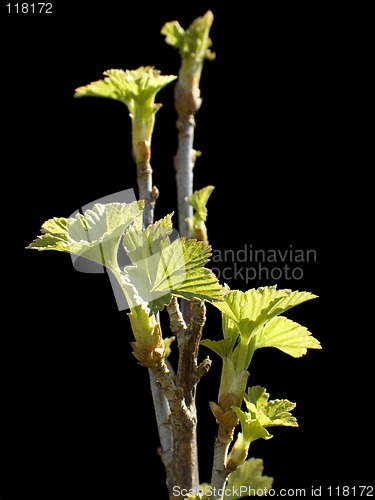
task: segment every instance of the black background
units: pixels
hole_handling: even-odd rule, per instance
[[[158,32],[165,22],[176,18],[184,27],[211,7],[215,17],[212,34],[217,60],[205,63],[201,87],[203,104],[198,114],[195,147],[204,153],[195,166],[195,189],[212,183],[217,187],[209,203],[209,238],[214,248],[239,250],[246,244],[259,249],[315,249],[318,260],[304,265],[302,280],[278,280],[278,286],[311,291],[321,297],[290,312],[289,316],[305,325],[322,343],[323,349],[296,360],[272,349],[258,351],[251,368],[251,383],[265,385],[273,398],[287,398],[295,402],[300,429],[275,429],[273,440],[255,442],[251,454],[265,459],[265,473],[275,477],[275,489],[305,487],[308,497],[312,486],[370,485],[370,463],[364,454],[369,446],[367,391],[370,377],[369,351],[361,340],[366,333],[355,319],[362,314],[352,298],[358,276],[366,274],[365,233],[358,226],[363,200],[355,200],[361,178],[352,161],[354,147],[346,135],[353,104],[350,79],[356,70],[350,12],[329,12],[326,8],[251,6],[245,11],[235,2],[220,7],[215,2],[176,6],[108,3],[69,6],[55,3],[53,16],[9,16],[5,6],[1,6],[2,50],[3,195],[4,225],[2,245],[5,299],[3,303],[4,325],[1,337],[0,500],[35,498],[166,498],[163,469],[156,452],[158,442],[146,371],[135,363],[129,344],[132,335],[125,312],[118,312],[107,276],[76,273],[68,256],[52,252],[40,253],[24,250],[46,218],[69,215],[83,204],[123,189],[136,188],[135,171],[130,152],[130,121],[126,108],[114,101],[72,99],[75,88],[100,78],[105,69],[154,65],[166,75],[178,72],[179,57]],[[158,112],[153,141],[154,182],[161,192],[156,213],[158,218],[176,209],[173,158],[176,148],[173,84],[157,95],[164,107]],[[206,403],[217,396],[220,362],[213,354],[214,366],[198,387],[201,481],[209,480],[216,425]],[[220,338],[220,316],[210,308],[205,337]],[[228,282],[231,287],[242,289],[275,283],[263,278],[247,284],[239,279]]]

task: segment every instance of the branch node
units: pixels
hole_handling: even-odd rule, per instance
[[[169,315],[170,321],[170,327],[172,332],[177,338],[181,337],[182,333],[187,330],[187,326],[184,320],[181,312],[179,306],[178,301],[176,297],[172,297],[170,304],[166,308]]]
[[[152,188],[151,193],[151,198],[155,204],[155,202],[156,202],[158,198],[160,193],[159,192],[158,188],[154,185]]]
[[[208,357],[207,357],[200,363],[196,372],[196,382],[200,382],[199,381],[203,376],[207,374],[210,369],[212,364],[212,360]]]
[[[176,387],[175,395],[178,399],[182,400],[184,396],[184,389],[181,387]]]

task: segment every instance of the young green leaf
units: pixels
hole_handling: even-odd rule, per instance
[[[240,334],[240,332],[237,325],[236,324],[227,314],[223,314],[222,317],[222,327],[224,339],[229,340],[233,343],[233,347],[234,346],[236,341],[238,338]]]
[[[152,67],[141,67],[135,70],[129,70],[111,69],[104,72],[105,78],[76,89],[75,93],[75,97],[102,97],[117,100],[124,103],[127,107],[133,118],[136,114],[136,105],[143,106],[147,106],[150,113],[154,113],[159,109],[160,105],[154,103],[155,95],[165,86],[177,78],[175,75],[161,75],[159,71]]]
[[[179,72],[179,77],[175,89],[175,107],[180,119],[184,120],[188,116],[197,112],[201,105],[200,91],[199,86],[203,65],[205,59],[213,60],[216,56],[210,50],[212,43],[209,37],[209,32],[213,22],[213,14],[209,10],[205,15],[194,20],[185,32],[177,21],[167,22],[160,32],[166,36],[166,42],[174,47],[179,51],[181,58],[181,64]]]
[[[201,341],[201,345],[207,347],[220,356],[223,360],[225,359],[231,354],[232,350],[232,345],[230,341],[228,340],[222,339],[224,340],[214,341],[209,339],[205,339]]]
[[[177,78],[175,75],[161,75],[159,71],[152,67],[141,67],[135,70],[126,70],[112,69],[104,72],[105,79],[93,82],[88,85],[76,89],[75,97],[102,97],[117,100],[121,102],[127,106],[132,122],[132,135],[133,153],[138,161],[142,157],[142,153],[137,150],[137,146],[143,143],[150,144],[152,136],[155,120],[155,114],[162,104],[155,104],[155,96],[165,86]]]
[[[169,303],[172,297],[175,296],[189,300],[202,300],[213,301],[222,300],[223,294],[222,289],[215,275],[208,269],[202,266],[208,261],[211,254],[211,248],[202,242],[181,238],[168,245],[160,247],[160,252],[138,261],[132,266],[126,266],[122,274],[134,285],[143,300],[147,303],[151,313],[155,313]]]
[[[264,347],[274,347],[294,357],[300,357],[306,354],[308,348],[313,349],[321,349],[320,342],[312,336],[308,329],[282,316],[273,318],[255,333],[255,350]]]
[[[133,307],[128,315],[131,323],[132,329],[135,339],[131,344],[133,348],[133,354],[142,365],[146,367],[151,368],[159,366],[166,355],[164,342],[159,324],[156,320],[154,315],[149,316],[149,312],[143,304]]]
[[[185,34],[185,30],[181,27],[178,21],[172,21],[165,24],[160,32],[166,37],[166,43],[178,49],[181,49],[184,43]]]
[[[150,316],[149,311],[146,306],[144,304],[133,307],[128,315],[131,323],[134,336],[136,340],[146,344],[147,343],[152,343],[151,335],[154,330],[157,323],[154,315]]]
[[[161,219],[144,229],[142,227],[142,220],[138,220],[125,232],[122,242],[123,242],[123,246],[128,256],[134,265],[141,260],[149,258],[154,255],[160,253],[163,248],[170,245],[170,241],[169,237],[173,230],[172,219],[173,213]]]
[[[243,431],[238,433],[236,440],[229,454],[226,465],[228,471],[234,471],[243,463],[244,463],[248,455],[250,444],[254,441],[261,438],[266,439],[273,438],[262,425],[256,420],[248,419],[248,414],[244,413],[237,407],[233,407],[233,411],[240,421],[242,430]]]
[[[274,306],[287,296],[292,293],[290,290],[278,290],[276,286],[272,286],[270,287],[263,287],[256,289],[249,289],[248,291],[244,292],[236,290],[228,292],[225,296],[225,302],[218,304],[217,307],[238,325],[245,317],[249,323],[250,321],[253,325],[256,320],[267,312],[271,311]],[[308,294],[310,298],[314,298],[313,294]],[[278,314],[282,312],[282,309]]]
[[[206,222],[207,218],[207,210],[206,206],[210,196],[215,188],[212,186],[206,186],[206,187],[196,191],[190,196],[186,198],[187,203],[192,206],[195,212],[194,214],[193,221],[194,227],[199,227],[200,222]]]
[[[246,371],[237,372],[234,364],[230,358],[225,358],[223,361],[223,366],[220,385],[219,398],[220,402],[220,396],[224,394],[234,394],[238,396],[240,402],[242,402],[245,391],[246,390],[247,380],[250,374]]]
[[[220,356],[224,360],[229,357],[232,352],[240,334],[238,328],[234,322],[230,318],[227,314],[222,314],[222,326],[224,337],[224,339],[218,341],[214,341],[209,339],[205,339],[201,341],[201,345],[206,346]],[[225,308],[227,295],[224,287],[224,300],[221,305]]]
[[[296,405],[286,400],[280,400],[268,401],[269,395],[264,388],[257,386],[250,388],[245,396],[245,401],[248,412],[244,412],[238,407],[232,408],[240,421],[241,427],[241,431],[238,435],[235,443],[229,455],[227,466],[230,470],[234,470],[245,461],[251,443],[258,439],[269,439],[273,437],[267,430],[267,427],[278,426],[297,426],[297,422],[290,412]]]
[[[225,489],[223,500],[233,500],[250,496],[265,496],[272,487],[273,482],[273,478],[267,476],[263,476],[263,460],[252,458],[243,463],[238,469],[230,474]]]
[[[240,421],[242,433],[240,440],[247,449],[251,443],[258,439],[270,439],[273,437],[260,422],[258,418],[253,418],[253,415],[251,413],[247,413],[243,411],[237,407],[233,407],[233,410],[236,414]],[[233,450],[241,447],[235,444]]]
[[[283,317],[277,318],[279,314],[301,303],[312,299],[317,296],[307,292],[284,290],[279,290],[275,287],[266,287],[255,289],[251,289],[246,292],[236,291],[231,291],[226,294],[223,302],[213,304],[223,313],[223,325],[224,337],[232,340],[234,346],[239,334],[241,337],[240,344],[233,350],[244,363],[241,369],[247,369],[247,364],[251,359],[253,351],[261,347],[276,347],[289,354],[296,357],[306,354],[306,348],[320,348],[320,344],[310,333],[307,329]],[[252,350],[245,354],[244,349]]]
[[[190,64],[202,65],[205,58],[211,60],[215,58],[215,54],[208,49],[212,46],[212,42],[208,35],[213,22],[213,15],[211,11],[209,11],[203,16],[199,17],[193,21],[186,31],[183,29],[177,21],[167,22],[163,27],[161,32],[166,38],[166,43],[178,49],[183,60],[190,60]]]
[[[118,203],[96,204],[83,215],[79,214],[71,218],[54,218],[47,221],[43,224],[41,230],[42,234],[35,239],[27,248],[39,250],[53,250],[71,253],[81,256],[114,270],[118,270],[117,257],[118,248],[124,230],[138,219],[142,221],[143,202],[134,202],[130,204]]]
[[[278,426],[289,426],[296,427],[298,426],[296,418],[289,412],[294,409],[296,405],[288,400],[275,400],[269,401],[269,395],[264,387],[255,386],[250,388],[245,395],[245,400],[246,406],[252,418],[257,419],[263,427]]]
[[[194,214],[192,218],[187,218],[186,221],[189,227],[189,231],[190,237],[203,241],[208,241],[207,233],[207,229],[205,223],[207,219],[207,210],[206,206],[209,198],[214,189],[214,186],[208,186],[200,190],[195,191],[192,195],[185,198],[186,202],[194,208]]]

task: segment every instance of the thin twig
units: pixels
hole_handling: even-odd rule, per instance
[[[179,447],[180,452],[176,458],[176,463],[181,471],[180,482],[181,486],[193,489],[199,487],[198,468],[197,443],[197,436],[196,432],[197,424],[196,395],[196,387],[202,373],[199,369],[197,362],[198,350],[202,334],[202,330],[206,319],[206,309],[203,302],[197,302],[191,304],[192,315],[189,327],[181,330],[177,336],[177,340],[179,348],[179,357],[177,373],[177,386],[182,389],[188,412],[189,418],[182,421],[183,425],[179,431],[175,445]],[[206,367],[208,372],[209,365],[206,362]]]
[[[195,397],[197,377],[198,367],[197,361],[198,351],[203,329],[206,319],[206,308],[204,302],[196,302],[191,304],[192,316],[189,327],[181,331],[177,338],[180,354],[177,373],[177,385],[183,389],[185,395],[186,403],[188,407],[192,406],[195,401]]]
[[[187,326],[185,322],[179,307],[178,301],[176,297],[173,297],[170,303],[166,308],[169,315],[170,321],[170,328],[173,334],[177,337],[181,336],[183,332],[187,330]]]
[[[176,22],[167,23],[162,31],[167,37],[167,42],[179,49],[181,56],[181,63],[178,79],[175,88],[175,98],[174,102],[178,117],[176,124],[178,132],[178,147],[174,162],[176,173],[178,204],[179,230],[180,235],[187,238],[191,237],[189,226],[185,219],[191,219],[193,214],[193,207],[186,202],[186,197],[190,197],[193,192],[193,169],[197,153],[193,149],[195,122],[195,115],[201,105],[199,84],[204,60],[211,57],[209,49],[211,42],[208,35],[213,21],[213,13],[209,10],[205,15],[194,20],[186,31],[181,29]],[[176,334],[179,350],[179,356],[176,380],[177,387],[182,389],[190,418],[183,419],[181,430],[174,438],[174,445],[176,452],[175,461],[176,467],[180,469],[183,475],[180,479],[180,486],[189,490],[197,490],[199,486],[199,477],[197,439],[196,430],[197,421],[196,400],[196,388],[200,377],[207,372],[211,362],[207,360],[198,368],[198,350],[205,318],[205,307],[203,302],[192,304],[183,300],[181,304],[182,315],[179,319]],[[182,34],[178,45],[173,41],[175,37],[168,36],[172,32],[177,29]],[[171,307],[177,308],[177,302]]]
[[[189,326],[187,327],[181,313],[177,299],[173,298],[167,309],[170,317],[171,331],[176,335],[179,348],[179,360],[176,384],[183,395],[187,411],[182,417],[178,425],[177,432],[174,436],[174,447],[180,451],[175,457],[176,468],[179,472],[179,487],[193,489],[199,485],[198,479],[195,475],[198,469],[197,458],[197,446],[196,435],[197,417],[195,399],[196,401],[196,386],[202,376],[207,373],[211,365],[211,361],[207,357],[198,367],[197,360],[198,350],[206,315],[206,309],[203,302],[192,303],[192,318]]]
[[[228,454],[228,450],[231,443],[233,439],[234,431],[234,427],[230,430],[226,429],[220,425],[219,427],[218,434],[215,441],[214,456],[213,468],[212,472],[211,483],[212,491],[217,492],[222,491],[226,483],[230,471],[227,470],[226,466]],[[219,500],[220,498],[218,495],[214,500]]]
[[[157,424],[161,447],[159,452],[166,470],[168,470],[173,460],[172,437],[172,432],[169,420],[170,414],[170,410],[168,400],[161,390],[153,372],[150,368],[149,370],[150,386],[152,395],[154,408]]]
[[[171,412],[168,399],[166,393],[160,389],[160,381],[153,370],[149,368],[150,385],[161,448],[160,447],[160,454],[167,472],[167,487],[170,492],[170,484],[171,466],[173,462],[173,435],[170,422],[170,416]],[[152,185],[151,151],[150,144],[146,141],[141,141],[133,147],[133,155],[137,168],[137,180],[139,191],[139,198],[145,200],[145,205],[143,215],[143,221],[145,228],[154,222],[154,213],[155,203],[159,194],[157,188]],[[163,373],[164,386],[167,386],[166,380],[169,378],[172,384],[172,375],[168,370]],[[159,323],[158,315],[156,319]]]
[[[190,81],[181,71],[175,87],[175,106],[178,116],[176,124],[178,131],[178,147],[175,159],[178,204],[179,230],[181,236],[190,237],[189,227],[185,219],[193,217],[193,209],[186,201],[186,197],[191,196],[193,192],[193,169],[195,161],[195,152],[193,147],[195,123],[195,115],[201,104],[199,88],[195,87],[194,92]],[[182,385],[188,405],[195,420],[187,424],[183,434],[190,447],[188,451],[190,458],[189,471],[191,475],[190,482],[190,489],[198,488],[199,484],[198,454],[196,428],[196,411],[195,398],[196,386],[198,379],[194,376],[195,371],[189,371],[194,365],[196,370],[198,347],[196,340],[199,335],[192,328],[185,332],[196,337],[187,342],[187,335],[184,335],[184,341],[178,339],[180,349],[177,376]],[[181,301],[182,316],[187,324],[191,323],[193,315],[191,302]]]
[[[151,151],[150,144],[146,141],[141,141],[134,147],[133,154],[137,167],[137,179],[139,194],[139,199],[145,200],[145,205],[143,215],[144,226],[146,227],[154,222],[154,213],[155,203],[158,197],[159,193],[156,187],[152,185],[152,170],[150,162],[151,156]]]
[[[193,209],[186,201],[186,197],[190,196],[193,192],[193,173],[194,157],[193,148],[195,121],[194,115],[189,114],[186,116],[182,116],[177,120],[178,138],[178,149],[175,158],[176,177],[178,200],[179,231],[181,236],[189,237],[189,229],[185,219],[193,217]]]
[[[180,490],[186,489],[191,477],[190,465],[195,466],[194,462],[191,463],[191,443],[186,441],[185,436],[186,429],[193,425],[196,425],[196,416],[192,415],[186,404],[184,396],[184,391],[174,383],[169,368],[163,359],[160,364],[152,369],[157,385],[167,399],[170,410],[168,426],[172,430],[173,442],[173,450],[172,461],[169,460],[169,453],[165,454],[161,453],[167,474],[167,484],[171,500],[175,498],[180,498]],[[180,457],[185,459],[182,468]],[[174,487],[179,486],[178,491]]]

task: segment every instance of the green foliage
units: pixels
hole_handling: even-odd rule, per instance
[[[232,360],[228,357],[223,359],[223,365],[221,377],[220,390],[220,394],[233,394],[237,395],[240,401],[242,401],[246,388],[247,382],[249,375],[248,371],[237,371],[235,366]]]
[[[186,198],[187,203],[192,206],[195,212],[194,214],[193,223],[195,227],[201,222],[206,222],[207,218],[207,210],[206,206],[209,199],[212,193],[215,188],[214,186],[207,186],[199,190],[194,191],[192,195]]]
[[[179,52],[182,59],[182,63],[180,73],[180,77],[185,78],[189,76],[195,76],[198,84],[200,77],[204,59],[213,60],[216,55],[210,49],[212,42],[209,36],[209,32],[213,22],[213,15],[210,10],[203,16],[199,17],[193,21],[186,31],[180,25],[177,21],[167,22],[163,27],[161,32],[166,38],[166,43],[176,48]]]
[[[143,228],[143,224],[141,219],[134,220],[134,223],[124,235],[122,240],[123,246],[133,265],[135,265],[139,262],[161,252],[163,248],[170,245],[170,236],[173,230],[172,219],[172,214],[168,214],[167,216],[144,229]]]
[[[275,347],[294,357],[299,357],[306,353],[308,348],[319,349],[320,344],[307,329],[284,317],[278,317],[278,315],[301,303],[317,297],[311,293],[286,290],[279,290],[275,287],[265,287],[257,289],[251,289],[246,292],[236,291],[229,291],[225,296],[223,302],[213,304],[222,311],[224,339],[219,341],[203,340],[202,344],[208,347],[221,356],[225,360],[227,356],[232,359],[237,372],[247,370],[255,350],[264,347]]]
[[[267,476],[263,476],[263,460],[254,458],[251,458],[243,463],[238,469],[230,474],[225,489],[223,500],[233,500],[250,496],[265,496],[267,492],[272,488],[273,478]]]
[[[275,400],[269,401],[269,395],[266,391],[266,389],[260,386],[255,386],[249,388],[245,396],[245,402],[248,412],[252,420],[257,420],[263,427],[278,426],[288,426],[297,427],[298,425],[296,419],[290,412],[297,405],[287,400]]]
[[[211,255],[211,247],[202,242],[181,238],[171,242],[169,237],[173,229],[172,224],[172,214],[171,214],[141,231],[140,222],[136,221],[132,228],[124,235],[123,245],[133,264],[125,268],[122,275],[134,285],[143,301],[147,303],[151,313],[157,312],[170,302],[172,295],[189,300],[197,299],[210,301],[223,300],[223,293],[216,277],[210,270],[204,267]]]
[[[321,348],[320,344],[311,334],[306,328],[284,317],[275,317],[265,324],[263,328],[257,330],[255,334],[255,349],[266,347],[274,347],[296,358],[305,355],[308,348],[313,349],[319,349]]]
[[[208,11],[205,15],[195,19],[185,31],[177,21],[168,22],[163,26],[161,33],[167,38],[165,42],[179,50],[182,57],[194,57],[197,61],[202,63],[205,58],[211,60],[215,59],[215,54],[209,50],[212,45],[212,41],[209,37],[209,31],[213,22],[213,15],[211,11]]]
[[[248,369],[255,351],[262,347],[275,347],[294,357],[299,357],[306,353],[307,348],[320,348],[320,344],[307,329],[285,317],[278,315],[303,302],[316,297],[311,293],[286,290],[278,290],[275,286],[243,291],[227,291],[224,301],[212,304],[222,311],[223,339],[218,341],[204,340],[201,343],[219,355],[223,363],[218,400],[218,404],[210,403],[211,409],[218,423],[229,431],[236,425],[238,417],[242,429],[231,451],[229,465],[234,469],[246,459],[250,443],[258,438],[268,439],[272,437],[265,427],[277,425],[297,426],[296,421],[289,412],[295,405],[286,400],[267,401],[269,396],[261,387],[250,388],[245,398],[248,413],[242,412],[241,407],[249,374]]]
[[[136,149],[138,143],[146,142],[150,143],[152,136],[155,120],[155,114],[162,104],[155,104],[155,96],[165,86],[177,78],[175,75],[161,75],[159,71],[152,67],[141,67],[135,70],[128,70],[112,69],[104,72],[104,79],[76,89],[75,93],[75,97],[102,97],[117,100],[121,102],[127,106],[132,122],[132,133],[133,151],[136,157],[139,153]]]
[[[263,347],[274,347],[294,357],[301,357],[309,349],[320,349],[320,344],[306,328],[281,315],[291,308],[316,297],[312,293],[278,289],[274,286],[248,290],[247,292],[224,290],[213,273],[205,267],[211,255],[211,248],[206,242],[207,203],[214,187],[209,185],[187,197],[185,201],[195,209],[193,217],[186,220],[190,230],[189,234],[198,240],[180,238],[173,240],[172,213],[144,229],[142,225],[144,202],[96,204],[82,215],[69,218],[53,218],[42,224],[41,233],[27,248],[39,250],[54,250],[76,254],[107,267],[118,280],[130,307],[129,317],[135,340],[132,344],[134,355],[142,365],[151,369],[163,379],[170,404],[180,397],[180,386],[175,391],[171,372],[161,370],[171,350],[170,346],[175,337],[163,338],[156,313],[164,308],[175,297],[190,300],[205,300],[214,304],[222,313],[223,338],[219,341],[207,340],[200,342],[220,356],[223,362],[218,404],[210,402],[210,406],[217,421],[229,437],[224,449],[220,464],[220,481],[225,484],[225,474],[230,470],[222,500],[230,500],[267,493],[271,489],[273,479],[263,475],[263,460],[253,458],[246,460],[250,445],[254,440],[271,438],[268,428],[276,426],[297,427],[297,422],[291,412],[296,405],[288,400],[269,400],[269,395],[263,387],[255,386],[246,390],[249,366],[255,351]],[[132,122],[133,156],[139,169],[150,163],[151,151],[150,145],[156,113],[162,104],[155,103],[156,93],[178,77],[171,75],[162,75],[154,67],[142,67],[135,70],[112,69],[104,72],[104,78],[76,89],[74,97],[103,97],[119,101],[127,106]],[[209,50],[212,44],[209,34],[214,15],[209,10],[205,15],[194,20],[185,31],[177,21],[167,22],[161,30],[168,44],[179,50],[182,62],[175,94],[175,105],[179,118],[194,115],[201,103],[199,85],[204,59],[212,60],[216,55]],[[210,484],[200,486],[200,493],[185,497],[191,500],[208,500],[212,494]],[[120,269],[118,261],[119,246],[121,242],[131,264]],[[225,463],[225,459],[235,428],[240,423],[241,429]],[[182,328],[184,335],[191,335],[193,322]],[[156,381],[162,388],[161,379]]]
[[[225,301],[216,307],[234,321],[242,332],[248,334],[249,330],[253,330],[273,317],[278,315],[303,302],[316,298],[316,296],[308,292],[292,291],[288,289],[278,290],[275,285],[270,287],[261,287],[257,289],[251,289],[245,292],[237,291],[239,290],[230,291],[226,294]]]
[[[43,251],[52,250],[71,253],[81,256],[105,266],[112,271],[117,269],[117,252],[122,235],[126,228],[133,224],[137,219],[142,220],[143,201],[129,204],[114,203],[104,204],[95,204],[91,210],[87,210],[83,215],[79,214],[71,218],[56,217],[45,222],[41,228],[41,234],[27,248]]]
[[[135,70],[131,70],[111,69],[104,72],[105,79],[96,81],[84,86],[77,88],[75,92],[75,97],[102,97],[117,100],[123,103],[127,106],[132,117],[137,117],[137,105],[149,113],[155,113],[162,105],[154,103],[155,96],[165,86],[177,78],[175,75],[161,75],[159,70],[152,67],[141,67]]]
[[[257,439],[269,439],[273,437],[267,430],[268,427],[279,426],[287,426],[298,427],[297,422],[290,412],[296,405],[286,400],[279,400],[269,401],[269,395],[264,388],[257,386],[250,388],[244,398],[248,412],[243,411],[238,407],[232,407],[239,420],[241,425],[241,432],[239,432],[235,443],[229,455],[227,467],[234,471],[247,457],[250,444]]]
[[[51,219],[42,225],[42,234],[27,247],[39,250],[54,250],[74,253],[104,265],[114,273],[132,307],[143,303],[149,314],[157,312],[170,302],[173,295],[188,300],[203,300],[212,301],[223,300],[222,288],[214,274],[204,266],[211,255],[211,248],[205,243],[193,240],[177,239],[171,243],[169,236],[172,231],[172,221],[169,215],[145,229],[142,229],[142,217],[143,201],[130,204],[111,203],[106,205],[97,204],[83,215],[79,214],[74,218],[67,219],[61,218]],[[120,240],[133,264],[120,269],[117,259]],[[145,323],[146,332],[150,325]]]
[[[133,334],[136,340],[143,343],[143,344],[152,343],[151,336],[154,330],[156,325],[156,321],[155,317],[149,315],[149,310],[143,304],[133,307],[128,315],[131,323]]]
[[[154,315],[150,316],[147,308],[143,304],[132,307],[131,311],[128,315],[131,323],[133,333],[136,341],[131,343],[134,355],[141,364],[146,367],[152,368],[160,365],[161,361],[166,357],[165,346],[160,327]]]
[[[126,267],[123,272],[130,280],[137,290],[142,299],[147,302],[152,314],[164,308],[174,296],[190,300],[202,300],[215,301],[222,300],[223,296],[222,289],[215,275],[208,269],[202,266],[208,261],[211,254],[211,248],[202,242],[181,238],[160,249],[160,253],[152,254],[148,258],[138,261],[135,265]]]

